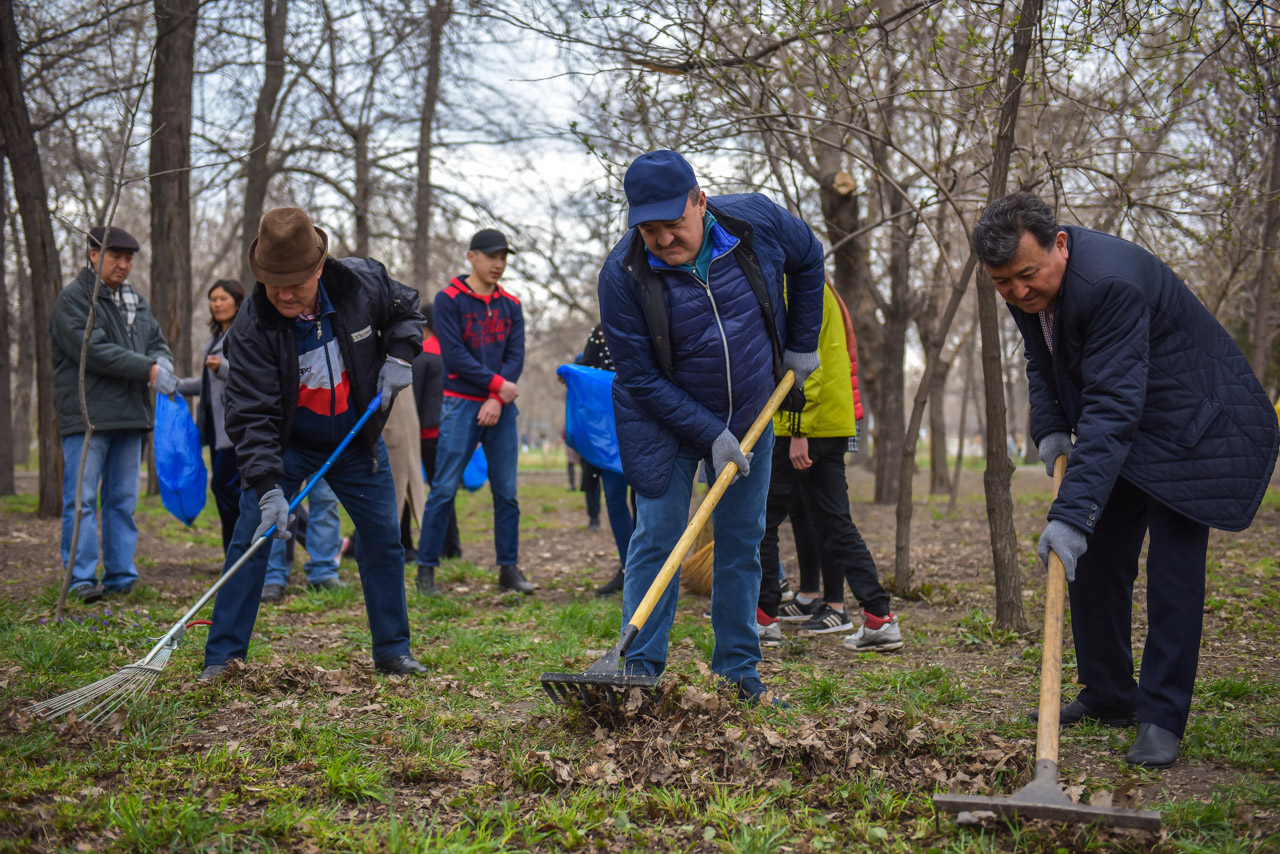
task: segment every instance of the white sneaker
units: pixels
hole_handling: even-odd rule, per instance
[[[890,620],[878,629],[869,629],[865,623],[852,635],[844,639],[842,643],[846,647],[856,651],[889,651],[901,649],[903,645],[902,637],[896,616],[891,616]]]
[[[772,648],[781,646],[783,638],[780,623],[776,621],[768,625],[757,623],[757,629],[759,642],[762,647],[768,647]]]
[[[780,602],[785,603],[792,601],[795,597],[795,593],[788,580],[785,578],[780,581],[780,591],[781,595]]]

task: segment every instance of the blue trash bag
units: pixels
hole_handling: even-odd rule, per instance
[[[189,527],[201,512],[206,504],[208,479],[198,430],[193,420],[186,402],[181,394],[167,395],[159,394],[156,399],[154,438],[155,462],[163,505],[173,515]]]
[[[567,390],[565,439],[567,443],[587,461],[599,469],[622,473],[612,396],[614,372],[577,365],[561,365],[556,372],[565,382]]]
[[[477,445],[476,449],[464,470],[463,477],[463,484],[466,489],[473,492],[482,487],[488,478],[488,472],[487,461],[482,446]]]

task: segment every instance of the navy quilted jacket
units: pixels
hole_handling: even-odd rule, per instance
[[[1038,317],[1009,306],[1025,340],[1031,405],[1031,434],[1034,442],[1055,431],[1074,431],[1077,443],[1059,494],[1048,515],[1091,532],[1118,476],[1123,476],[1152,497],[1195,521],[1228,531],[1247,528],[1263,496],[1275,464],[1280,433],[1268,399],[1239,348],[1212,315],[1171,270],[1151,253],[1118,237],[1067,225],[1069,256],[1054,327],[1054,349],[1051,357]]]
[[[810,227],[761,194],[716,196],[708,201],[717,222],[710,233],[715,248],[706,284],[689,272],[669,268],[650,256],[633,228],[610,253],[598,278],[601,319],[618,374],[612,387],[623,472],[636,491],[651,498],[664,493],[674,457],[682,443],[705,455],[726,425],[741,439],[782,376],[781,351],[815,352],[822,317],[823,251]],[[642,291],[647,287],[661,296],[668,322],[665,329],[651,329]],[[655,337],[665,337],[673,359],[669,372],[662,367]],[[791,305],[787,309],[782,293],[784,275],[789,283]]]

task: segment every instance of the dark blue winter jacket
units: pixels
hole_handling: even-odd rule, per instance
[[[1275,464],[1280,434],[1269,400],[1237,345],[1213,316],[1170,269],[1151,253],[1118,237],[1067,225],[1069,257],[1055,316],[1053,356],[1047,347],[1038,316],[1009,306],[1025,340],[1031,407],[1031,438],[1038,443],[1048,433],[1068,430],[1076,434],[1075,450],[1050,516],[1091,532],[1118,476],[1123,476],[1153,498],[1197,522],[1231,531],[1248,527],[1263,496]]]
[[[524,358],[524,320],[519,300],[500,287],[485,298],[473,292],[465,275],[456,277],[435,298],[433,327],[439,342],[445,373],[444,396],[480,400],[495,396],[505,380],[517,382],[522,374]]]
[[[782,351],[815,352],[822,318],[823,250],[809,226],[761,194],[716,196],[708,204],[717,221],[708,235],[715,245],[706,283],[692,273],[667,266],[649,254],[636,229],[631,229],[610,253],[598,278],[601,319],[617,371],[612,391],[624,474],[636,491],[651,498],[664,493],[676,451],[683,444],[705,455],[726,425],[741,439],[782,376]],[[789,283],[790,309],[783,300],[784,275]]]

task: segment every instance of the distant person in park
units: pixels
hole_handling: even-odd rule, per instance
[[[179,391],[188,397],[199,395],[199,402],[196,421],[203,444],[210,446],[210,483],[220,520],[224,554],[229,544],[239,514],[240,476],[236,464],[234,448],[226,432],[224,394],[230,367],[224,351],[227,333],[245,298],[244,288],[238,280],[217,280],[207,293],[210,313],[209,325],[211,336],[205,346],[203,368],[198,376],[179,380]]]
[[[1050,474],[1059,454],[1071,458],[1038,547],[1046,566],[1050,549],[1062,559],[1068,583],[1081,694],[1060,711],[1063,726],[1089,719],[1119,728],[1137,723],[1137,737],[1125,759],[1131,765],[1166,769],[1175,762],[1187,723],[1197,668],[1203,613],[1209,528],[1240,531],[1250,524],[1273,472],[1280,435],[1269,401],[1240,350],[1220,324],[1166,264],[1146,250],[1119,238],[1076,226],[1060,226],[1044,200],[1020,191],[989,205],[973,232],[973,246],[1025,338],[1031,409],[1031,435]],[[1132,594],[1143,542],[1149,534],[1147,595],[1148,631],[1139,679],[1135,684],[1131,631]]]
[[[413,383],[420,428],[420,450],[427,487],[431,486],[435,480],[437,451],[443,396],[444,371],[439,341],[434,332],[434,311],[431,305],[422,307],[425,318],[423,350],[415,358],[413,364]],[[440,557],[447,559],[461,557],[462,553],[455,509],[451,505]]]
[[[768,428],[755,444],[752,459],[744,455],[739,444],[788,368],[794,371],[797,387],[819,366],[818,335],[822,317],[823,250],[809,226],[760,194],[706,197],[688,163],[677,152],[660,150],[635,158],[624,176],[628,231],[609,254],[599,277],[600,318],[616,370],[613,395],[623,471],[637,495],[637,525],[628,549],[623,597],[623,619],[630,619],[687,525],[692,488],[699,462],[708,459],[716,475],[732,460],[740,472],[712,514],[715,538],[711,615],[715,639],[711,668],[749,703],[765,701],[769,693],[756,672],[761,651],[755,622],[761,575],[760,552],[774,436]],[[630,648],[625,665],[630,674],[657,676],[664,670],[679,584],[673,580]],[[789,303],[783,300],[784,276],[790,293]]]
[[[833,287],[824,287],[823,319],[819,340],[821,367],[810,376],[805,385],[805,406],[801,412],[779,412],[774,419],[775,435],[790,438],[775,444],[761,552],[763,576],[759,606],[766,615],[797,623],[800,633],[823,634],[852,630],[854,622],[844,607],[845,581],[862,609],[862,627],[843,641],[844,646],[855,651],[891,651],[904,646],[898,620],[890,608],[890,596],[880,582],[875,561],[851,517],[845,459],[857,430],[858,405],[855,396],[852,325]],[[823,584],[821,596],[803,563],[800,593],[780,610],[778,528],[792,507],[792,498],[798,491],[809,524],[798,529],[815,537]],[[762,635],[778,633],[762,630]]]
[[[93,227],[89,233],[86,267],[58,295],[50,315],[55,400],[64,460],[61,556],[64,567],[73,560],[70,594],[88,603],[109,595],[130,593],[139,575],[134,563],[138,531],[133,516],[137,503],[142,446],[146,433],[153,429],[154,411],[150,388],[168,395],[178,390],[171,354],[160,326],[146,302],[127,282],[139,243],[122,228]],[[100,263],[101,275],[94,321],[84,364],[84,395],[93,435],[85,448],[86,427],[80,407],[81,354]],[[80,495],[80,528],[74,557],[70,554],[75,518],[76,487],[82,453],[86,461]],[[101,495],[102,584],[98,583],[99,529],[95,515]]]
[[[435,571],[439,564],[457,490],[463,472],[478,443],[484,448],[493,502],[493,523],[499,587],[529,595],[536,589],[519,568],[519,508],[517,496],[518,439],[516,398],[524,361],[524,322],[520,301],[499,285],[511,250],[503,233],[494,229],[483,229],[473,236],[466,256],[472,273],[456,277],[435,298],[433,316],[445,372],[444,395],[436,454],[435,480],[426,502],[419,545],[418,590],[428,594],[436,593]]]
[[[328,258],[328,236],[299,208],[277,208],[265,214],[247,256],[257,282],[229,334],[226,351],[232,367],[226,390],[226,430],[235,445],[240,472],[246,485],[225,568],[230,568],[273,524],[276,538],[288,538],[289,498],[321,467],[379,392],[382,404],[323,478],[348,511],[362,540],[359,566],[376,670],[392,674],[418,674],[426,671],[410,654],[404,571],[394,487],[381,431],[395,394],[412,382],[411,360],[422,347],[418,292],[392,280],[378,261]],[[200,680],[217,678],[230,660],[245,658],[260,601],[268,555],[261,547],[217,594]]]
[[[623,590],[627,555],[635,523],[628,497],[628,486],[625,476],[606,469],[601,469],[584,460],[583,467],[582,490],[586,493],[589,518],[595,520],[594,527],[599,528],[599,494],[602,487],[611,528],[620,559],[619,568],[611,579],[595,591],[596,595],[602,597],[615,595]],[[602,324],[597,324],[589,335],[579,363],[587,367],[613,372],[615,368],[605,338]]]

